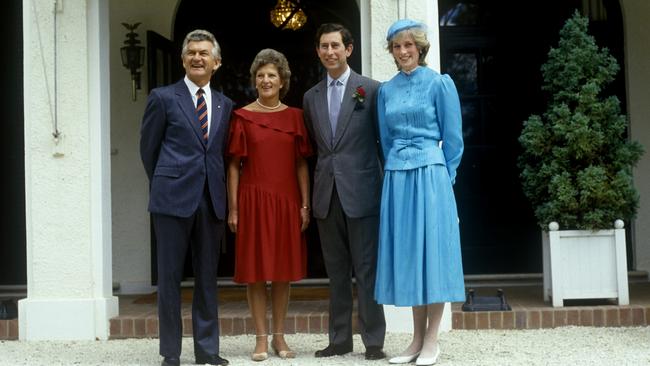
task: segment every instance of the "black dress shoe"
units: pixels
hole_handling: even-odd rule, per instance
[[[217,355],[212,355],[214,356],[204,356],[196,357],[196,364],[201,365],[209,364],[210,365],[220,365],[224,366],[229,364],[229,361]]]
[[[180,365],[180,361],[179,358],[173,357],[164,357],[163,362],[162,360],[161,366],[178,366]]]
[[[329,344],[325,349],[319,350],[315,352],[315,358],[328,357],[343,355],[352,352],[352,346],[348,345],[343,345]]]
[[[365,359],[368,360],[377,360],[384,359],[386,356],[381,347],[377,346],[370,346],[366,347],[365,355]]]

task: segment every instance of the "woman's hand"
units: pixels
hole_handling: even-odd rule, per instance
[[[300,208],[301,224],[301,232],[304,232],[307,228],[309,224],[310,220],[310,210],[308,207],[304,206]]]
[[[238,219],[238,214],[237,210],[230,210],[228,216],[228,225],[230,229],[233,233],[237,233]]]

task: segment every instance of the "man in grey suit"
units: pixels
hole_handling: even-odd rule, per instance
[[[350,32],[342,25],[329,23],[321,25],[316,34],[316,51],[327,72],[327,77],[305,93],[303,103],[305,122],[312,139],[317,146],[318,159],[315,171],[313,195],[313,214],[317,221],[325,265],[330,281],[329,345],[325,349],[316,351],[315,357],[327,357],[352,352],[352,269],[355,273],[358,300],[359,330],[366,349],[365,358],[370,360],[384,358],[383,346],[385,333],[385,320],[382,306],[373,299],[377,256],[378,222],[382,177],[379,146],[377,142],[376,107],[376,94],[380,83],[353,72],[346,62],[353,49],[353,40]]]

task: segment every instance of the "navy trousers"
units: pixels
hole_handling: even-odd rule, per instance
[[[156,214],[152,215],[157,242],[159,334],[161,356],[180,358],[182,331],[180,284],[183,276],[184,264],[188,246],[192,245],[192,258],[195,280],[192,309],[192,320],[195,357],[205,357],[219,354],[219,329],[217,295],[217,268],[219,259],[220,245],[225,229],[225,222],[216,217],[207,188],[195,213],[188,218]]]

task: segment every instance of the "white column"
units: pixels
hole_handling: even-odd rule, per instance
[[[98,0],[58,2],[56,13],[52,0],[23,0],[24,26],[25,160],[26,188],[27,298],[19,302],[19,336],[21,340],[86,339],[107,339],[109,335],[109,318],[118,314],[118,301],[112,294],[110,200],[109,127],[107,2]],[[53,136],[55,122],[61,135],[58,139]]]
[[[646,0],[621,0],[622,13],[624,22],[625,65],[620,65],[625,67],[627,91],[627,111],[630,122],[630,135],[632,139],[641,143],[645,148],[645,153],[634,170],[634,183],[640,195],[640,206],[633,227],[635,262],[635,269],[640,270],[650,271],[650,150],[650,127],[648,123],[650,116],[650,107],[648,100],[650,81],[650,68],[648,62],[650,58],[650,50],[648,46],[650,42],[650,3]]]
[[[363,51],[362,60],[365,69],[366,64],[370,66],[370,72],[363,72],[376,80],[387,81],[396,73],[396,68],[392,57],[385,48],[387,44],[385,37],[387,31],[391,24],[399,18],[407,17],[425,23],[428,28],[428,38],[431,44],[427,60],[430,68],[440,71],[440,50],[438,26],[438,0],[411,0],[379,1],[359,0],[360,7]],[[413,332],[412,312],[410,307],[384,306],[388,332]],[[451,305],[447,303],[444,310],[440,330],[442,332],[451,330],[452,323],[451,316]]]

